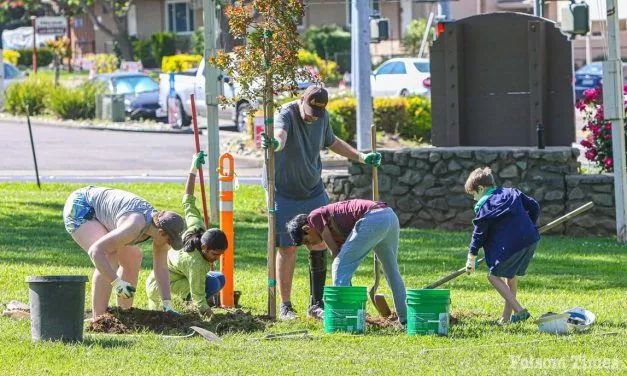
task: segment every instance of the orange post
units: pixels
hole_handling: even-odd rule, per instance
[[[220,299],[221,305],[225,308],[230,308],[234,307],[234,233],[233,210],[233,183],[235,174],[234,171],[234,159],[231,154],[226,153],[220,156],[219,163],[219,180],[220,194],[219,198],[220,224],[221,229],[226,235],[228,242],[228,248],[221,257],[220,264],[220,272],[224,274],[225,278],[225,285],[220,293]],[[225,169],[225,162],[228,162],[228,169]]]

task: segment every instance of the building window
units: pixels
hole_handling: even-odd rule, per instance
[[[166,3],[167,27],[167,31],[178,33],[192,33],[195,29],[194,10],[189,7],[189,2],[185,1],[179,2],[170,2]]]
[[[371,17],[378,17],[381,15],[380,10],[380,0],[370,0],[370,7]],[[350,26],[352,21],[352,0],[347,0],[346,3],[346,13],[347,25]]]

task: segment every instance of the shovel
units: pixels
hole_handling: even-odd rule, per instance
[[[391,311],[387,302],[383,294],[376,294],[380,281],[380,262],[375,252],[373,265],[374,273],[374,284],[369,288],[368,292],[370,299],[376,308],[379,314],[383,317],[388,317],[391,315]],[[377,167],[372,166],[372,185],[373,201],[377,202],[379,198],[378,191],[378,178]],[[376,152],[376,129],[375,125],[371,125],[371,146],[372,152]]]
[[[263,337],[257,338],[250,338],[249,341],[273,340],[290,339],[309,339],[314,337],[306,330],[300,330],[281,333],[275,334],[269,334]]]
[[[584,205],[558,218],[547,224],[539,229],[539,233],[541,234],[546,232],[566,221],[585,212],[590,209],[594,206],[594,202],[589,202]],[[424,288],[427,289],[432,289],[438,287],[443,284],[467,272],[465,267],[464,267],[448,275],[429,285]],[[485,261],[483,257],[477,261],[477,266],[481,265]]]
[[[219,343],[222,342],[221,338],[212,332],[203,328],[195,326],[190,326],[191,333],[181,336],[164,335],[163,338],[184,339],[194,337],[192,336],[198,335],[211,342],[215,342]]]

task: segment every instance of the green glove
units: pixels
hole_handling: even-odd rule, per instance
[[[373,152],[365,154],[364,159],[364,163],[367,164],[377,167],[379,167],[380,166],[382,157],[380,153],[376,152]]]
[[[180,316],[180,313],[174,310],[171,305],[171,301],[169,300],[164,300],[162,303],[164,312],[165,312],[178,316]]]
[[[263,148],[267,150],[271,143],[275,151],[279,146],[279,142],[277,139],[268,137],[265,133],[261,133],[260,136],[262,137],[262,141],[261,143]]]
[[[117,296],[124,298],[132,298],[137,289],[129,283],[123,280],[118,277],[111,284]]]
[[[192,163],[190,168],[190,172],[196,174],[196,173],[200,167],[201,168],[202,164],[205,164],[206,153],[205,152],[201,150],[200,152],[193,155]]]

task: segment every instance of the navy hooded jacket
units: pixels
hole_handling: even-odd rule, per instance
[[[517,189],[513,188],[498,188],[490,194],[488,198],[478,210],[473,221],[474,227],[469,252],[476,256],[480,248],[484,248],[486,263],[491,268],[507,259],[515,253],[537,242],[540,237],[535,224],[538,218],[540,210],[538,203]]]

